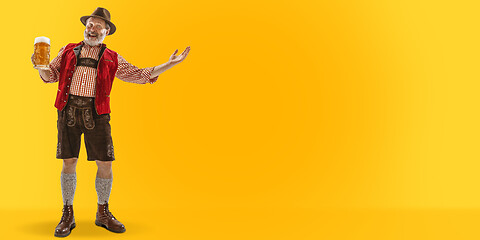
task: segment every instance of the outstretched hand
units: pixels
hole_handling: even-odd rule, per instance
[[[187,56],[190,50],[190,46],[188,46],[180,55],[176,56],[178,49],[171,55],[169,61],[167,62],[174,64],[174,65],[179,63],[183,61]]]

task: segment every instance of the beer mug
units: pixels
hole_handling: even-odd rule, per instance
[[[34,55],[33,60],[35,69],[42,69],[47,70],[49,69],[50,55],[50,39],[46,37],[37,37],[36,39],[35,37],[34,50]]]

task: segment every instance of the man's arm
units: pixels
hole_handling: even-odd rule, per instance
[[[188,54],[190,50],[190,46],[189,46],[178,56],[174,55],[178,52],[178,49],[172,54],[168,62],[154,67],[153,71],[152,71],[150,79],[152,79],[157,78],[160,74],[169,69],[177,64],[181,62],[185,59]]]
[[[157,80],[159,75],[163,72],[169,69],[184,60],[188,54],[190,47],[187,47],[183,53],[178,56],[174,56],[178,52],[178,48],[172,55],[167,63],[162,64],[154,67],[143,68],[139,68],[127,62],[122,56],[118,54],[118,68],[116,73],[116,77],[126,82],[136,83],[141,84],[149,83],[153,84]]]
[[[150,79],[152,79],[157,78],[160,74],[174,66],[174,64],[170,62],[168,62],[154,67],[151,73]]]
[[[140,84],[151,83],[155,82],[156,78],[154,79],[150,79],[151,74],[153,70],[153,67],[143,68],[139,68],[128,62],[127,62],[119,53],[117,57],[118,61],[118,67],[115,76],[119,79],[126,82],[135,83]]]

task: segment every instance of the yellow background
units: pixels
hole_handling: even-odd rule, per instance
[[[185,61],[163,73],[154,85],[138,85],[115,80],[112,92],[112,132],[115,149],[114,178],[110,203],[113,214],[126,225],[127,233],[117,235],[95,226],[96,194],[94,186],[96,165],[87,161],[83,145],[77,169],[78,184],[74,202],[77,227],[68,238],[180,239],[478,239],[480,220],[480,153],[478,148],[480,132],[479,7],[478,1],[348,0],[244,1],[92,1],[70,2],[54,0],[45,2],[13,1],[2,3],[2,36],[0,40],[2,83],[0,95],[1,108],[0,229],[5,239],[50,239],[61,215],[62,199],[60,188],[61,160],[56,159],[56,111],[53,105],[58,84],[44,84],[30,62],[35,36],[48,36],[51,40],[51,60],[66,43],[82,41],[84,27],[78,19],[100,6],[109,9],[118,31],[103,42],[140,68],[163,64],[177,48],[180,54],[188,45],[192,47]]]

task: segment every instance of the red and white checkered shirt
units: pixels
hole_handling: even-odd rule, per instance
[[[97,72],[97,69],[84,66],[77,66],[73,75],[69,94],[88,97],[95,97],[95,88]],[[127,62],[122,56],[118,54],[118,68],[115,76],[121,80],[128,82],[141,84],[150,83],[154,83],[158,78],[149,79],[153,70],[153,67],[139,68]],[[43,81],[47,83],[53,83],[59,81],[61,60],[62,60],[62,56],[65,46],[60,49],[58,56],[53,59],[49,65],[50,71],[50,79],[47,81],[42,78]],[[80,58],[91,58],[98,61],[99,53],[101,48],[101,44],[93,47],[85,43],[80,54]]]

